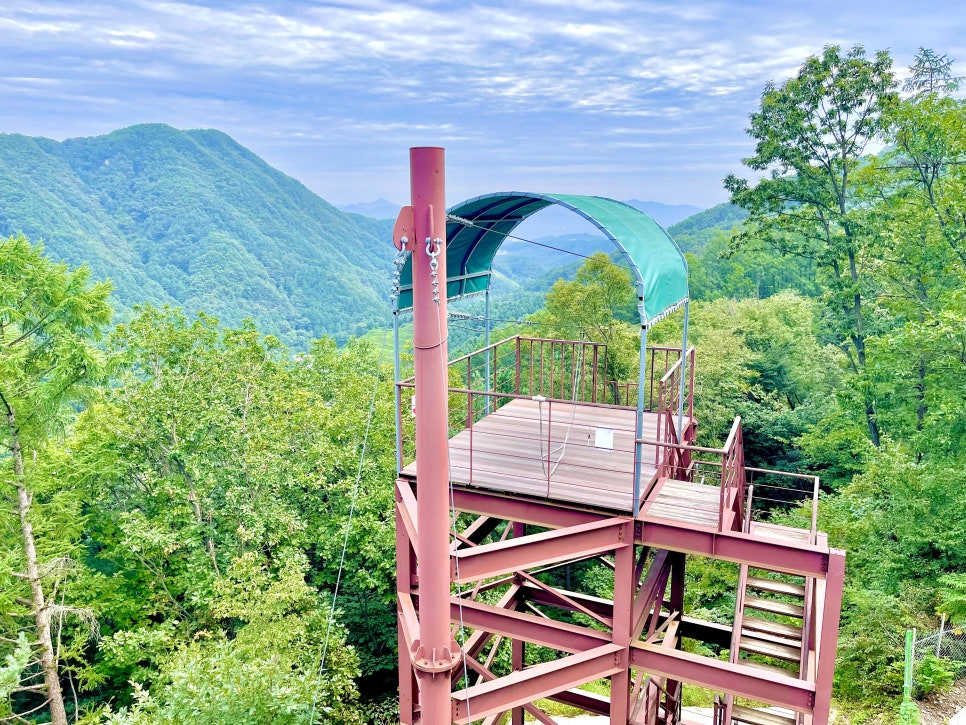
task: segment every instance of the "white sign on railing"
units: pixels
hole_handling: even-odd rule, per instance
[[[614,446],[614,430],[611,428],[597,426],[595,434],[595,447],[598,449],[613,450]]]

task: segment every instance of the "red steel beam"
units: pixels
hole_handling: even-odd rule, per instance
[[[410,545],[418,552],[417,506],[416,501],[407,482],[403,480],[397,480],[397,518],[403,526]]]
[[[540,618],[517,611],[473,601],[467,601],[454,597],[451,604],[451,617],[453,622],[462,624],[487,633],[495,633],[571,653],[586,651],[610,642],[612,637],[607,633],[580,626],[549,619]]]
[[[586,711],[599,715],[607,716],[610,712],[610,698],[606,696],[575,688],[554,694],[549,696],[548,699],[564,704],[579,708]]]
[[[828,576],[825,582],[815,582],[824,585],[819,589],[822,595],[819,601],[821,608],[817,624],[820,633],[818,638],[819,648],[817,661],[816,682],[815,723],[823,725],[828,721],[832,690],[840,614],[844,584],[845,560],[845,551],[831,549]]]
[[[828,570],[829,555],[828,550],[821,547],[761,537],[751,537],[739,532],[718,532],[705,527],[692,526],[681,522],[672,523],[645,518],[639,522],[640,532],[637,542],[649,547],[700,555],[799,576],[806,576],[824,579]]]
[[[632,536],[629,530],[631,523],[628,519],[610,518],[576,526],[544,532],[503,542],[497,542],[459,551],[451,557],[451,574],[453,581],[461,584],[541,565],[578,555],[592,554],[632,545]]]
[[[717,691],[723,691],[758,701],[807,713],[812,711],[815,701],[815,684],[793,678],[761,671],[750,666],[735,664],[663,647],[662,645],[633,642],[630,649],[630,661],[632,666],[649,672]]]
[[[527,582],[522,582],[522,595],[525,600],[559,609],[570,611],[581,611],[580,609],[571,605],[568,600],[579,604],[584,608],[591,611],[597,616],[612,619],[613,615],[613,603],[608,600],[568,590],[556,589],[556,591],[566,596],[565,600]]]
[[[497,679],[496,675],[486,667],[473,658],[468,658],[467,662],[470,667],[482,677],[484,681],[492,681]],[[537,720],[545,725],[556,725],[555,721],[538,708],[531,704],[525,704],[521,707]],[[484,724],[489,723],[491,718],[495,723],[505,712],[491,714]]]
[[[579,654],[575,654],[553,662],[543,663],[518,672],[453,693],[452,698],[452,723],[462,725],[498,712],[502,712],[603,677],[608,677],[626,669],[626,648],[613,644],[607,644]]]
[[[537,501],[530,501],[515,497],[464,489],[454,485],[453,495],[455,507],[459,511],[499,517],[507,520],[551,528],[568,527],[600,521],[602,514],[594,512]]]

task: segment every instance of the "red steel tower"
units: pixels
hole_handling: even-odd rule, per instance
[[[611,199],[512,192],[477,197],[445,211],[443,149],[411,149],[412,204],[401,212],[394,233],[402,271],[395,291],[397,328],[397,538],[400,714],[404,725],[537,720],[555,723],[540,702],[550,700],[610,718],[610,724],[827,725],[844,573],[844,557],[816,527],[818,478],[745,466],[740,419],[736,419],[723,448],[696,447],[693,403],[694,351],[687,346],[687,272],[683,256],[666,233],[643,213]],[[637,285],[642,334],[637,381],[618,380],[604,342],[512,337],[450,362],[447,353],[447,300],[477,294],[488,295],[492,258],[518,223],[549,205],[560,205],[591,221],[621,252]],[[697,562],[736,582],[734,612],[722,623],[688,612],[687,570]],[[647,346],[647,330],[679,308],[686,318],[681,348]],[[399,379],[398,314],[412,308],[414,377]],[[693,686],[708,690],[705,712],[682,708],[682,689]],[[775,508],[803,511],[801,528],[771,521]]]

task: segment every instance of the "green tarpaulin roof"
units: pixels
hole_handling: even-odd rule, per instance
[[[447,299],[457,299],[485,292],[490,285],[492,260],[500,246],[515,227],[531,215],[554,203],[569,209],[593,223],[624,255],[635,275],[640,299],[641,325],[648,327],[682,305],[688,298],[687,268],[684,256],[666,232],[644,212],[621,202],[597,196],[553,195],[520,192],[504,192],[477,197],[463,202],[448,210],[447,233]],[[412,309],[412,261],[408,258],[401,272],[398,305],[400,311]]]

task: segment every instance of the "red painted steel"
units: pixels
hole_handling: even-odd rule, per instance
[[[413,331],[415,382],[417,485],[417,524],[419,535],[417,546],[417,569],[420,599],[418,639],[412,643],[411,657],[419,685],[420,721],[426,723],[445,723],[450,717],[450,671],[459,663],[460,654],[451,637],[449,609],[450,583],[448,562],[449,542],[449,482],[447,386],[446,239],[444,152],[443,148],[425,147],[410,149],[412,210],[415,233],[415,248],[412,253],[414,294]]]
[[[635,643],[630,647],[630,660],[631,666],[681,681],[720,691],[728,691],[740,696],[802,712],[811,712],[815,699],[815,684],[792,677],[760,671],[750,666],[734,664],[686,652],[673,650],[655,644]]]
[[[631,544],[630,524],[627,519],[611,518],[577,526],[512,539],[504,543],[496,543],[459,551],[455,554],[452,569],[453,580],[463,584],[513,571],[537,566],[579,555],[608,551]]]
[[[672,725],[677,722],[682,681],[728,694],[715,702],[719,717],[736,695],[794,709],[813,725],[827,725],[844,571],[844,553],[828,549],[826,537],[814,530],[799,535],[772,524],[751,521],[745,468],[739,419],[722,450],[694,446],[693,392],[694,352],[689,348],[684,401],[679,401],[683,370],[680,348],[651,348],[646,389],[606,378],[607,347],[596,343],[516,337],[451,362],[459,387],[448,388],[445,335],[445,241],[438,245],[439,301],[434,298],[433,278],[425,243],[445,230],[441,149],[413,149],[413,219],[401,218],[398,228],[413,229],[415,324],[416,379],[400,382],[400,397],[415,395],[416,493],[408,470],[397,482],[396,539],[399,580],[400,716],[405,725],[496,721],[502,715],[521,725],[526,714],[547,725],[553,721],[532,703],[545,696],[609,716],[611,725]],[[696,483],[675,486],[657,478],[646,488],[641,516],[606,514],[583,507],[550,488],[549,471],[558,461],[546,455],[546,501],[519,490],[516,495],[458,485],[451,491],[456,510],[478,516],[463,530],[450,533],[448,424],[469,430],[470,482],[474,468],[472,449],[479,442],[481,467],[495,445],[513,446],[515,432],[540,421],[518,401],[500,415],[511,422],[496,445],[486,426],[472,433],[484,418],[512,400],[544,395],[542,447],[551,450],[550,417],[559,427],[580,410],[626,408],[645,395],[645,409],[660,412],[657,441],[634,441],[663,450],[663,473],[686,482],[712,464],[692,459],[694,452],[721,455],[714,477],[720,489],[708,503]],[[800,676],[764,672],[742,662],[726,662],[679,651],[681,636],[738,650],[742,620],[740,613],[731,627],[684,617],[685,555],[699,555],[742,565],[742,584],[749,567],[806,577],[804,652]],[[614,575],[614,600],[605,600],[559,586],[563,567],[595,557],[605,563]],[[695,509],[705,507],[704,525],[648,514],[668,510],[668,499],[697,491]],[[450,637],[453,622],[472,630],[465,643],[469,682],[452,691],[462,680],[458,648]],[[525,668],[528,643],[572,654],[552,662]],[[602,677],[611,678],[609,699],[571,688]],[[567,611],[585,615],[603,626],[599,630],[559,620]],[[451,595],[452,583],[475,584],[458,597]],[[676,431],[679,403],[687,414],[683,431]],[[594,469],[588,466],[584,500],[594,485]],[[476,598],[486,592],[500,601],[492,605]],[[465,451],[465,436],[452,443],[454,451]],[[525,536],[528,525],[547,529]],[[812,480],[812,496],[817,499],[817,479]]]
[[[737,532],[719,532],[709,528],[679,523],[673,523],[645,518],[641,523],[641,532],[636,541],[653,547],[699,555],[779,572],[802,576],[824,578],[828,569],[829,557],[828,551],[817,546],[789,541],[753,537]]]
[[[816,699],[814,711],[816,723],[825,723],[829,715],[836,651],[838,629],[844,584],[845,552],[834,549],[830,552],[829,569],[823,588],[824,597],[821,603],[821,618],[819,626],[820,635],[816,676]]]
[[[475,629],[511,637],[565,652],[576,653],[609,643],[611,639],[607,633],[581,626],[541,618],[510,609],[473,601],[460,601],[455,597],[451,604],[451,615],[454,621],[462,621],[465,625]]]
[[[627,668],[625,648],[614,644],[607,644],[579,654],[571,655],[553,662],[536,665],[523,671],[453,693],[453,723],[461,724],[503,711],[588,682],[615,674]]]

